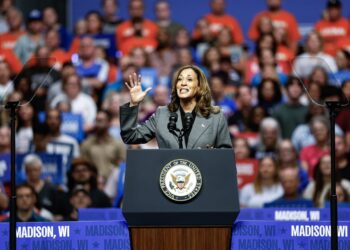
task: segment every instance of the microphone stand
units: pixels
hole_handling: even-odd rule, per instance
[[[10,114],[11,136],[11,189],[10,212],[10,228],[9,232],[10,244],[10,249],[12,250],[16,250],[16,148],[15,137],[16,129],[15,131],[16,122],[15,124],[16,118],[16,110],[19,104],[18,100],[13,102],[8,102],[5,107],[5,108],[10,110]]]
[[[338,229],[337,231],[338,223],[337,198],[336,191],[336,172],[335,147],[335,123],[336,111],[343,107],[340,102],[336,101],[326,101],[325,103],[329,113],[330,123],[330,138],[331,160],[331,196],[330,203],[331,225],[331,250],[338,250]]]

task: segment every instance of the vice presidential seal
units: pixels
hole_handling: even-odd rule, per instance
[[[180,202],[187,201],[193,198],[197,195],[201,188],[202,184],[202,177],[200,172],[197,166],[193,162],[183,159],[177,159],[170,162],[164,166],[161,172],[160,177],[160,187],[164,194],[170,199],[174,201]]]

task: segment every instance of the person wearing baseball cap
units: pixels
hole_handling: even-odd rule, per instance
[[[26,20],[27,29],[27,33],[19,38],[15,46],[14,51],[17,56],[22,63],[22,64],[26,64],[27,62],[32,56],[34,52],[39,46],[43,46],[44,44],[43,28],[42,15],[41,11],[36,9],[32,9],[28,14]]]
[[[335,46],[338,42],[346,38],[350,37],[350,23],[346,18],[342,16],[342,2],[339,0],[328,0],[326,4],[325,14],[325,18],[317,22],[315,26],[315,30],[319,32],[324,41],[324,52],[329,54],[335,56],[339,46]]]

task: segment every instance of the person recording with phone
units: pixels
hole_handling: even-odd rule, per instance
[[[148,120],[141,124],[138,124],[138,106],[144,99],[147,94],[151,89],[142,90],[141,83],[141,76],[135,73],[129,76],[129,82],[124,83],[130,92],[130,102],[120,107],[121,137],[126,144],[143,144],[156,137],[159,148],[164,148],[175,149],[182,148],[186,149],[221,148],[232,148],[232,144],[225,117],[219,107],[211,105],[212,101],[211,93],[207,79],[202,70],[196,66],[192,65],[187,65],[180,68],[175,72],[173,77],[170,103],[166,106],[159,107],[156,111]]]

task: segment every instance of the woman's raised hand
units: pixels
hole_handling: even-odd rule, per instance
[[[127,82],[125,82],[125,84],[129,90],[130,94],[130,106],[136,106],[143,101],[145,97],[147,94],[151,89],[150,87],[148,88],[144,91],[142,91],[141,82],[141,75],[137,76],[137,75],[138,74],[134,73],[130,75],[129,76],[129,83]]]

